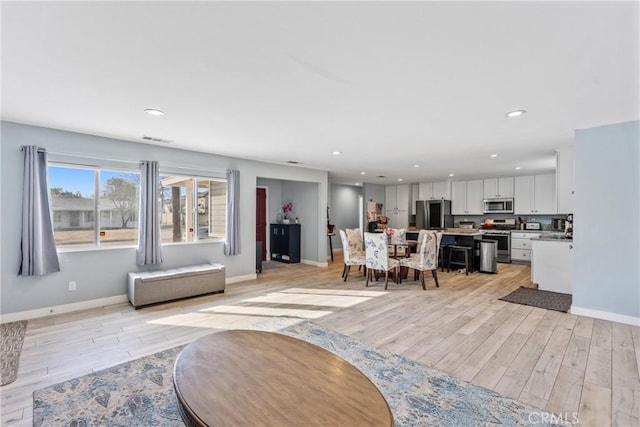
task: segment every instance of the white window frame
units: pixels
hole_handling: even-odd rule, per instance
[[[58,253],[70,252],[99,251],[128,248],[137,248],[139,239],[139,228],[137,231],[137,236],[136,240],[129,244],[101,246],[100,236],[101,228],[101,218],[99,205],[100,199],[100,174],[102,171],[141,175],[139,168],[126,167],[128,165],[114,165],[112,161],[105,165],[99,164],[88,164],[77,162],[49,160],[46,168],[53,167],[72,169],[80,169],[92,171],[94,183],[93,188],[94,201],[93,208],[94,225],[93,228],[93,242],[84,244],[74,245],[60,245],[56,242],[56,249]],[[139,222],[141,188],[138,185],[137,209]],[[55,221],[53,207],[53,201],[50,204],[50,212],[52,221]],[[50,196],[52,187],[50,182],[47,182],[49,194]]]
[[[193,235],[193,240],[188,239],[174,242],[172,241],[162,242],[162,246],[203,244],[212,243],[223,243],[226,241],[227,213],[228,208],[226,194],[228,190],[228,181],[226,177],[222,177],[214,173],[209,174],[205,171],[198,171],[198,173],[179,169],[165,168],[160,167],[160,172],[161,182],[163,177],[172,176],[194,180],[194,189],[192,193],[191,207],[196,207],[198,203],[198,182],[201,180],[221,182],[225,184],[225,202],[224,223],[225,231],[222,237],[202,239],[199,237],[198,228],[197,213],[198,209],[192,209],[192,213],[191,222],[194,228]],[[209,224],[211,228],[211,218]],[[187,230],[186,233],[191,232]]]

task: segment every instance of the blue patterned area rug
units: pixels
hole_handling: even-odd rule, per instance
[[[313,343],[338,355],[362,371],[381,391],[391,408],[396,426],[431,426],[530,425],[530,414],[540,414],[540,410],[518,402],[487,389],[459,380],[399,355],[370,347],[349,337],[327,329],[312,322],[289,318],[277,318],[272,321],[260,323],[251,329],[275,331]],[[60,383],[34,392],[34,426],[64,425],[89,426],[182,426],[172,382],[172,372],[175,359],[183,347],[176,347],[88,375]],[[540,425],[540,416],[531,419]]]

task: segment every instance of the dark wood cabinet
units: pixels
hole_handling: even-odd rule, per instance
[[[289,263],[300,263],[300,246],[301,224],[270,224],[270,252],[272,260]]]

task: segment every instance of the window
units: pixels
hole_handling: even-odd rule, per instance
[[[88,167],[53,165],[48,167],[52,215],[54,226],[54,235],[57,247],[94,247],[137,246],[140,181],[140,173],[132,171],[119,171]]]
[[[162,211],[161,218],[161,234],[163,243],[204,241],[225,238],[226,228],[226,197],[227,185],[225,179],[207,178],[162,174],[161,179],[162,190],[161,195]]]

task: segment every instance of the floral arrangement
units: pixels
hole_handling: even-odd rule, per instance
[[[289,213],[292,212],[293,208],[293,206],[292,202],[289,202],[282,206],[282,210],[285,218],[287,218]]]
[[[389,237],[391,237],[394,233],[395,235],[395,229],[391,228],[385,228],[384,231],[387,235]]]

